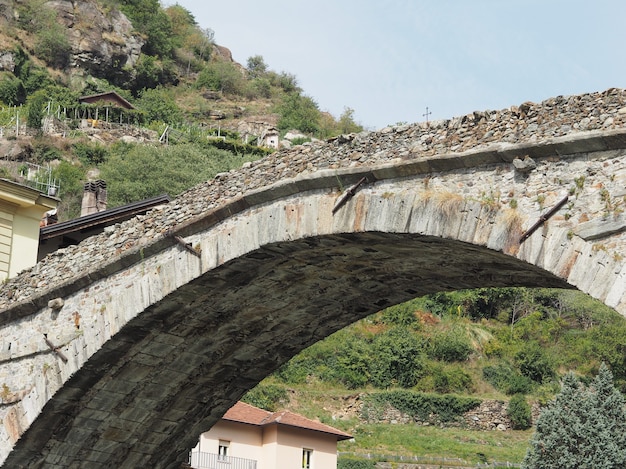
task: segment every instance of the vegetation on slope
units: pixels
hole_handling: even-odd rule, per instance
[[[208,102],[200,97],[204,91],[218,92],[229,109],[244,107],[243,113],[276,113],[281,130],[293,128],[321,138],[362,129],[353,120],[353,111],[349,109],[337,120],[322,112],[313,99],[305,95],[292,74],[272,71],[260,55],[250,57],[245,67],[222,55],[215,43],[212,30],[202,30],[189,10],[177,4],[163,8],[158,0],[108,0],[92,1],[102,10],[119,9],[128,16],[137,31],[145,40],[137,66],[114,75],[108,70],[100,70],[98,75],[74,74],[68,67],[71,49],[67,33],[56,21],[56,12],[41,0],[27,0],[15,5],[15,16],[7,15],[0,19],[6,23],[0,44],[11,44],[16,63],[13,71],[0,71],[0,105],[25,105],[36,91],[44,90],[45,97],[63,106],[74,106],[79,95],[115,90],[127,99],[138,99],[137,106],[144,121],[152,122],[160,120],[169,124],[200,123],[206,116]],[[162,102],[162,108],[146,110],[149,106],[143,101]]]
[[[348,431],[357,436],[355,441],[341,444],[341,451],[371,452],[456,457],[475,462],[490,460],[521,462],[530,438],[530,403],[546,404],[560,390],[560,381],[567,372],[574,372],[584,382],[590,382],[604,363],[611,369],[618,387],[626,391],[626,321],[614,311],[576,291],[516,288],[494,289],[489,288],[431,295],[389,308],[338,332],[300,353],[248,394],[245,399],[256,405],[267,408],[287,407]],[[511,418],[518,431],[489,433],[461,428],[442,430],[446,422],[465,411],[468,398],[489,398],[512,402]],[[389,405],[411,415],[421,412],[441,414],[429,427],[410,425],[384,425],[367,422],[365,414],[377,406],[379,410]],[[438,452],[431,452],[432,444],[423,442],[424,434],[431,436],[437,432]],[[433,396],[448,396],[443,408],[434,408]],[[356,395],[363,407],[354,411]],[[344,413],[346,403],[350,403],[351,413]],[[478,445],[465,445],[473,441],[484,441]]]
[[[60,181],[62,200],[59,216],[61,221],[79,215],[81,184],[94,169],[102,171],[102,177],[107,179],[110,207],[167,192],[173,196],[218,172],[238,167],[244,162],[263,156],[270,150],[246,144],[237,132],[238,123],[248,118],[273,122],[283,133],[294,128],[314,138],[327,138],[338,134],[363,130],[354,122],[352,109],[348,109],[337,119],[321,111],[316,102],[299,87],[295,76],[285,72],[273,72],[260,56],[249,57],[246,67],[232,61],[215,42],[212,30],[203,30],[189,11],[177,4],[163,8],[157,0],[92,0],[105,13],[120,9],[128,17],[145,42],[136,66],[76,72],[69,65],[73,50],[66,30],[58,25],[57,12],[40,0],[28,0],[14,4],[15,14],[2,15],[0,4],[0,45],[13,54],[15,65],[13,70],[0,71],[0,127],[16,126],[16,122],[41,131],[43,118],[51,114],[60,119],[65,127],[64,138],[44,137],[41,132],[33,138],[19,138],[21,147],[16,165],[4,166],[2,176],[19,179],[19,162],[54,166],[54,177]],[[137,110],[123,110],[123,121],[151,131],[152,144],[119,144],[119,137],[103,132],[95,136],[84,132],[76,116],[98,108],[93,104],[78,104],[79,96],[114,91],[132,103]],[[156,140],[166,129],[170,129],[169,147],[162,147]],[[114,122],[121,118],[119,110],[111,109],[110,120]]]

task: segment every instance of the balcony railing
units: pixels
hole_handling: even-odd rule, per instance
[[[249,459],[226,456],[210,453],[193,451],[191,452],[189,461],[190,465],[193,469],[257,469],[257,461]]]

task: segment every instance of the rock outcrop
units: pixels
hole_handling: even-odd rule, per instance
[[[132,69],[138,61],[144,41],[134,30],[131,22],[124,14],[114,9],[106,13],[102,11],[96,3],[91,1],[76,2],[68,0],[52,0],[44,4],[57,12],[57,20],[62,23],[67,29],[68,38],[71,45],[70,68],[88,74],[110,78],[123,75],[125,70]]]

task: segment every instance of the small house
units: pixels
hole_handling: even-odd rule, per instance
[[[209,431],[202,434],[197,445],[192,451],[190,457],[190,466],[195,469],[208,469],[218,467],[228,467],[232,469],[275,469],[292,468],[315,469],[334,469],[337,464],[337,441],[353,438],[348,433],[288,411],[269,412],[242,402],[237,402]]]

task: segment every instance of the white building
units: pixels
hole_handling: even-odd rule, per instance
[[[288,411],[269,412],[239,401],[207,432],[201,435],[198,445],[192,450],[190,462],[193,469],[214,469],[218,468],[241,469],[329,469],[336,468],[337,460],[337,441],[353,438],[349,434],[329,426]]]

